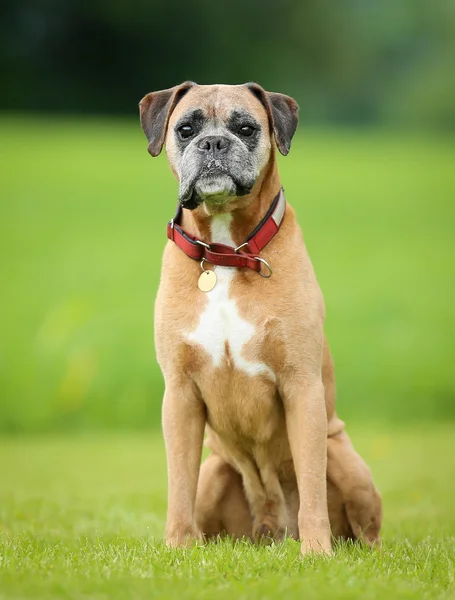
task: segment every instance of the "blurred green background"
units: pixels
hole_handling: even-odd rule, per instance
[[[336,363],[341,417],[362,420],[455,419],[455,312],[453,306],[455,291],[455,6],[453,2],[389,1],[258,2],[211,3],[194,1],[182,7],[172,3],[97,0],[90,3],[8,0],[1,7],[0,58],[4,84],[0,98],[0,432],[147,428],[159,425],[163,382],[153,354],[153,309],[167,221],[174,213],[177,188],[163,155],[152,161],[137,119],[137,102],[145,93],[191,79],[200,83],[257,81],[265,87],[293,95],[301,106],[301,122],[290,155],[279,163],[288,201],[296,208],[327,304],[327,332]]]

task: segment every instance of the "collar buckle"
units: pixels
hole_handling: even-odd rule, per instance
[[[261,277],[266,278],[270,278],[273,272],[273,271],[269,263],[264,259],[258,256],[254,256],[254,260],[258,261],[266,266],[268,270],[268,274],[265,274],[260,271],[258,272]]]
[[[248,242],[245,242],[235,248],[234,251],[236,253],[238,253],[240,249],[246,246],[248,246]]]
[[[210,250],[210,245],[198,239],[194,240],[196,244],[200,245],[209,250]]]

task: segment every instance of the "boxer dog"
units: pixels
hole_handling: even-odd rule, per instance
[[[268,92],[258,85],[199,85],[187,82],[170,89],[149,93],[140,101],[140,118],[151,156],[157,156],[165,143],[170,166],[179,183],[177,216],[169,222],[155,313],[156,354],[166,382],[162,417],[168,465],[168,510],[165,536],[168,545],[178,546],[219,535],[280,540],[287,534],[301,541],[301,552],[332,553],[332,537],[359,539],[370,545],[379,544],[381,501],[366,464],[356,452],[335,411],[334,367],[324,332],[325,304],[293,210],[284,198],[276,162],[276,149],[287,156],[298,121],[298,104],[286,95]],[[201,453],[205,429],[211,453],[201,467]]]

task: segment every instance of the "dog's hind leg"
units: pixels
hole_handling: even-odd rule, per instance
[[[328,430],[327,451],[328,455],[327,470],[329,508],[332,533],[337,537],[352,537],[349,533],[350,529],[356,539],[362,539],[367,545],[380,544],[379,532],[382,519],[382,508],[380,496],[374,485],[370,471],[366,464],[354,448],[348,435],[344,430],[344,424],[337,416],[335,410],[336,395],[335,386],[334,367],[327,340],[324,338],[322,373],[328,423]]]
[[[370,471],[366,464],[354,448],[349,437],[346,432],[342,431],[328,438],[328,463],[327,470],[328,480],[338,489],[343,501],[348,521],[355,538],[363,541],[369,545],[380,544],[379,532],[382,520],[382,505],[380,496],[374,485]]]
[[[202,463],[200,474],[196,501],[195,518],[198,527],[208,539],[224,534],[237,539],[245,537],[252,538],[252,525],[253,521],[243,487],[241,475],[234,470],[229,464],[216,454],[212,454]]]

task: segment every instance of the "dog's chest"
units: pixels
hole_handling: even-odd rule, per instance
[[[235,368],[251,376],[265,374],[274,380],[275,376],[271,369],[262,361],[246,353],[247,345],[261,333],[248,319],[241,315],[235,298],[230,292],[231,284],[235,274],[235,269],[227,267],[216,267],[217,282],[214,288],[206,294],[206,304],[201,313],[196,329],[187,334],[187,338],[190,342],[203,348],[208,355],[214,368],[231,365]],[[212,239],[231,246],[235,246],[230,235],[229,226],[231,217],[228,213],[212,218]]]

